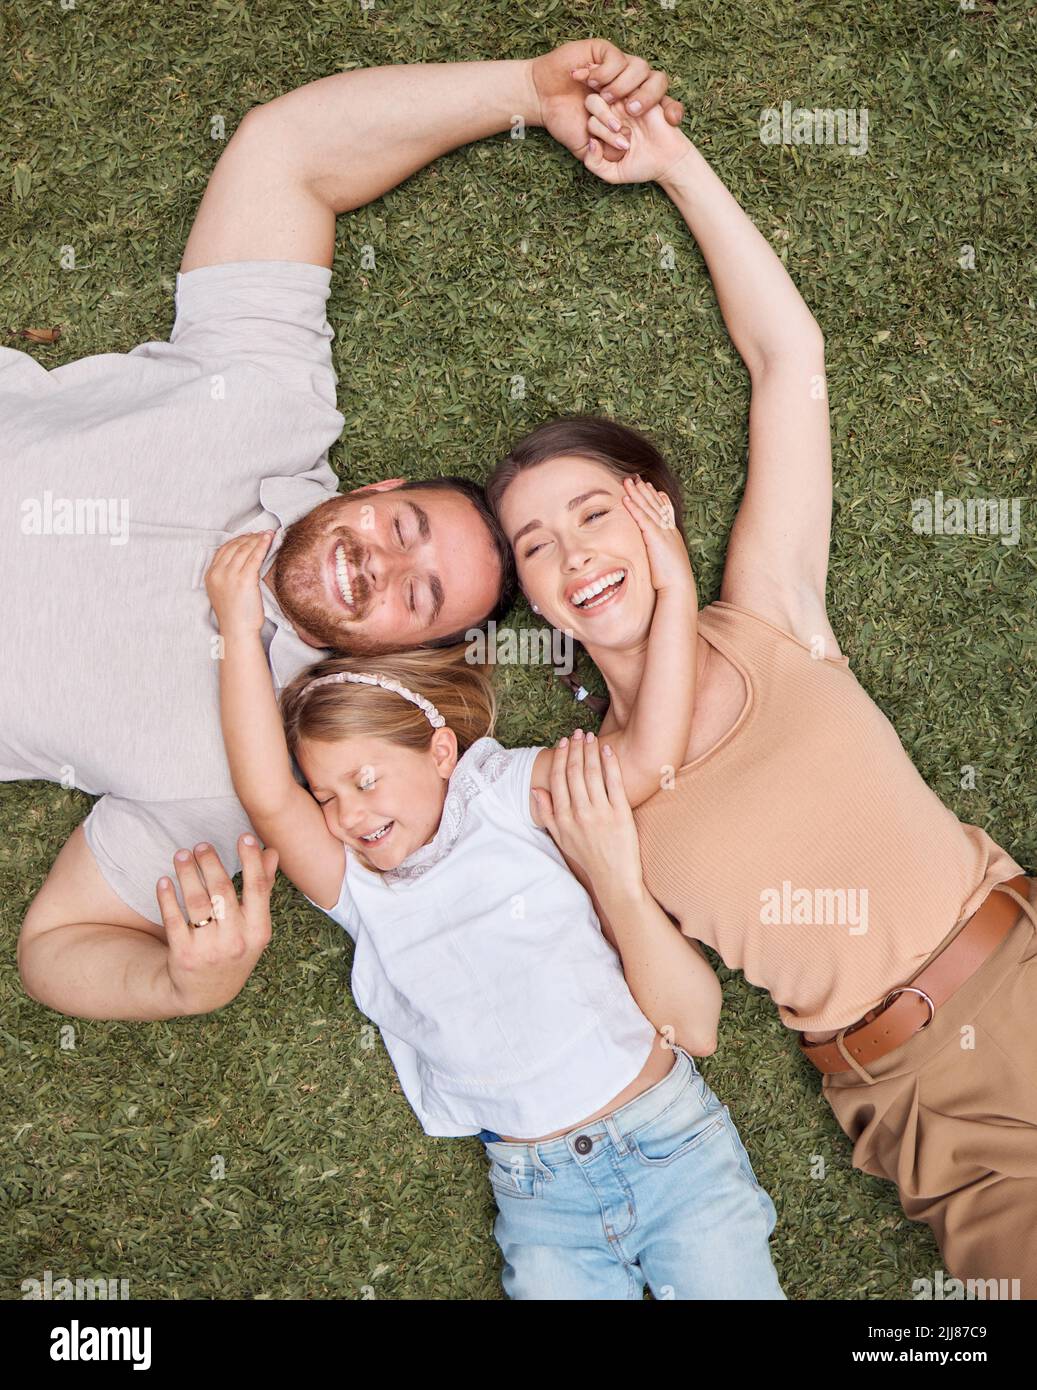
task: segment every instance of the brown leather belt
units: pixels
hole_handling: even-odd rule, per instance
[[[1019,919],[1022,909],[1007,893],[993,890],[946,948],[906,984],[891,990],[881,1005],[867,1013],[862,1020],[845,1029],[842,1040],[847,1051],[864,1067],[896,1048],[929,1025],[937,1010],[991,954]],[[834,1040],[810,1043],[800,1036],[800,1047],[822,1073],[836,1073],[852,1070]],[[1022,874],[1006,882],[1024,898],[1029,899],[1031,879]]]

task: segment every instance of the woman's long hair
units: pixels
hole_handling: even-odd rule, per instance
[[[579,456],[602,465],[617,479],[639,475],[670,499],[673,507],[675,521],[683,536],[683,500],[679,481],[653,442],[642,432],[604,417],[587,415],[573,415],[558,418],[538,427],[520,439],[495,469],[485,487],[487,499],[498,520],[504,494],[518,475],[531,468],[564,456]]]

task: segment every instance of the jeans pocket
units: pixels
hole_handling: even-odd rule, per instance
[[[496,1197],[506,1200],[530,1200],[536,1197],[539,1191],[539,1175],[536,1170],[516,1157],[513,1163],[506,1163],[494,1158],[490,1158],[489,1181]]]
[[[627,1136],[627,1142],[636,1159],[647,1167],[665,1166],[672,1163],[710,1139],[724,1127],[724,1116],[714,1108],[707,1107],[699,1099],[697,1087],[692,1086],[676,1101],[652,1119]]]

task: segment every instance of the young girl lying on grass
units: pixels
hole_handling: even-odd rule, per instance
[[[487,1149],[506,1293],[512,1298],[603,1299],[642,1297],[646,1280],[655,1297],[783,1299],[767,1246],[776,1211],[755,1177],[728,1111],[707,1086],[690,1055],[712,1052],[721,1002],[718,981],[694,942],[678,933],[644,888],[630,805],[648,799],[686,747],[693,704],[696,594],[686,550],[665,498],[646,483],[627,480],[624,504],[642,530],[657,598],[637,707],[624,734],[603,749],[581,732],[551,748],[505,749],[491,737],[496,706],[489,671],[464,661],[464,648],[324,660],[299,675],[283,690],[280,716],[262,643],[260,571],[271,533],[238,537],[220,548],[206,579],[223,640],[221,720],[235,788],[254,826],[300,891],[347,930],[355,943],[351,982],[358,1009],[378,1025],[409,1101],[428,1135],[478,1135]],[[562,855],[596,895],[602,918]],[[293,776],[293,755],[310,789]]]

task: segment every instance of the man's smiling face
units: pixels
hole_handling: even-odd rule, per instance
[[[405,649],[476,625],[497,605],[502,569],[488,527],[469,499],[455,489],[400,488],[400,479],[329,499],[287,528],[266,580],[298,634],[313,645],[358,653]]]

